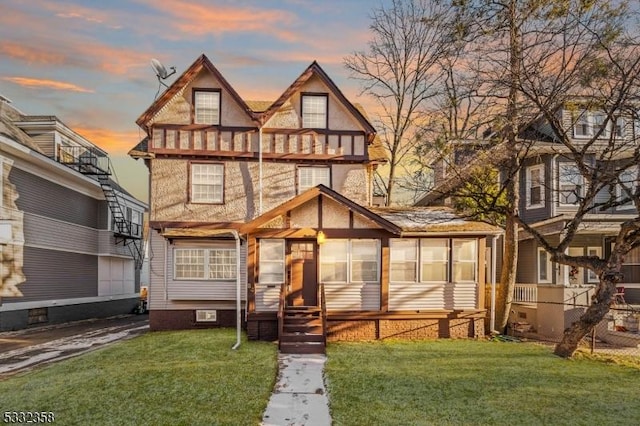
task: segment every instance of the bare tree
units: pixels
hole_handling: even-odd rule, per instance
[[[637,113],[640,90],[640,46],[636,33],[636,12],[627,8],[625,2],[583,1],[506,0],[489,2],[456,2],[472,19],[466,22],[464,34],[470,34],[476,49],[485,60],[477,70],[492,86],[493,95],[504,102],[501,111],[497,100],[493,105],[494,135],[497,145],[492,148],[507,155],[484,156],[484,164],[499,165],[503,173],[503,186],[492,197],[505,196],[506,204],[485,201],[484,205],[505,216],[505,257],[507,264],[502,272],[499,310],[504,314],[498,325],[506,324],[516,265],[518,226],[522,228],[550,253],[552,260],[564,265],[587,268],[595,271],[600,279],[593,302],[579,321],[566,331],[563,341],[556,347],[556,354],[567,358],[573,354],[580,339],[602,319],[609,309],[626,254],[640,243],[640,216],[622,223],[608,258],[588,256],[568,256],[567,249],[585,223],[588,214],[610,209],[621,203],[633,202],[638,212],[637,175],[629,172],[640,160],[635,126],[630,124]],[[565,157],[575,165],[576,172],[585,183],[585,188],[570,194],[555,193],[554,197],[569,196],[576,207],[559,240],[552,243],[543,233],[523,219],[519,211],[519,179],[522,169],[521,159],[542,149],[536,130],[548,136],[546,150]],[[589,138],[573,139],[573,127],[584,115],[597,110],[600,118]],[[627,127],[613,131],[619,117],[627,117]],[[622,197],[610,188],[623,187]],[[477,195],[487,198],[487,192],[479,191]],[[468,189],[458,195],[470,196]],[[448,191],[456,186],[448,182]],[[569,120],[566,112],[574,110]]]
[[[389,170],[388,177],[384,183],[388,206],[393,202],[399,165],[413,153],[412,149],[420,140],[419,124],[423,117],[422,112],[437,90],[443,72],[437,62],[447,54],[452,47],[447,38],[449,18],[452,8],[444,2],[424,0],[393,0],[388,7],[383,6],[372,12],[370,30],[372,34],[367,50],[356,52],[345,59],[345,65],[352,77],[360,81],[363,93],[373,97],[379,109],[375,123],[388,156]]]

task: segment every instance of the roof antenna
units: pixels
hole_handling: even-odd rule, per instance
[[[159,83],[158,90],[155,95],[154,99],[156,99],[160,90],[162,84],[167,88],[169,87],[164,83],[163,80],[176,73],[176,67],[170,67],[171,71],[170,74],[166,68],[158,59],[152,58],[151,61],[151,66],[156,74]]]

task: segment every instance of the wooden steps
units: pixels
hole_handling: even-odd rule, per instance
[[[298,354],[310,354],[325,353],[326,341],[323,326],[322,312],[320,308],[315,306],[294,306],[285,308],[283,314],[283,330],[279,338],[279,345],[281,353]]]

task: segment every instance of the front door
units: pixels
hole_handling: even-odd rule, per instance
[[[288,242],[291,259],[289,275],[290,281],[289,291],[287,295],[287,301],[289,305],[298,306],[317,306],[317,246],[315,240],[306,240],[302,241],[292,241]]]

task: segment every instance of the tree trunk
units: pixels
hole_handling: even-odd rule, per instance
[[[609,311],[619,280],[619,274],[614,272],[609,274],[605,273],[599,284],[592,303],[578,321],[574,322],[570,327],[565,330],[562,341],[555,346],[554,353],[562,358],[568,358],[572,357],[578,347],[579,343],[597,324],[601,322]]]
[[[499,289],[496,300],[496,328],[498,332],[503,332],[507,326],[513,295],[516,278],[518,250],[518,242],[517,238],[518,226],[512,215],[506,218],[506,226],[504,238],[504,250]]]
[[[390,161],[390,165],[389,178],[387,186],[387,194],[385,206],[390,206],[392,201],[392,193],[394,192],[395,180],[395,174],[396,170],[395,169],[396,166],[395,161],[394,154],[393,152]]]

